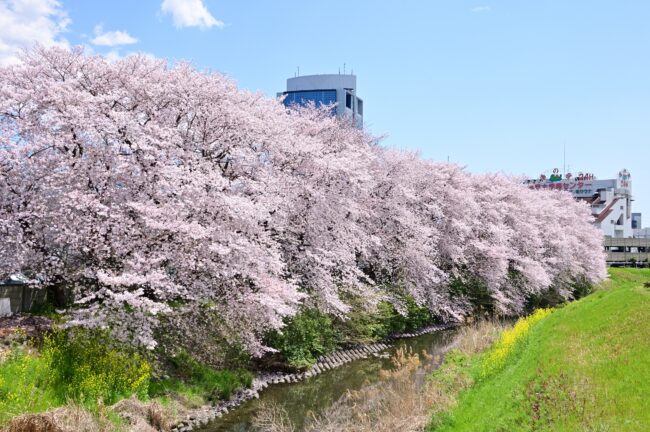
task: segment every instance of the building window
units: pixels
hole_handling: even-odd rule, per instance
[[[285,93],[285,97],[283,104],[288,107],[295,105],[305,106],[307,103],[312,102],[318,107],[326,105],[334,105],[337,101],[336,90],[316,90],[314,91],[293,91]],[[332,107],[332,113],[335,114],[335,107]]]
[[[358,98],[357,99],[357,111],[359,115],[363,116],[363,100]]]
[[[352,96],[350,93],[346,92],[346,107],[350,109],[352,109]]]

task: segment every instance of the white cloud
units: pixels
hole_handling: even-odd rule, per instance
[[[158,58],[151,53],[143,51],[131,51],[124,53],[121,52],[119,47],[111,50],[105,53],[101,54],[107,61],[113,63],[124,59],[128,57],[136,55],[140,56],[144,56],[154,60]]]
[[[36,43],[46,46],[68,46],[67,41],[61,37],[61,33],[65,32],[70,21],[59,0],[0,0],[0,66],[4,66],[19,63],[18,53],[21,49],[28,48]]]
[[[112,31],[104,32],[102,27],[103,26],[99,25],[94,28],[95,37],[91,41],[94,45],[107,46],[114,46],[134,44],[139,41],[125,31]]]
[[[223,22],[215,18],[207,9],[201,0],[163,0],[161,7],[162,13],[171,13],[173,18],[174,24],[177,28],[190,27],[198,27],[202,29],[209,28],[215,26],[221,28],[225,25]]]
[[[492,11],[490,6],[476,6],[471,9],[471,12],[476,13],[484,13]]]

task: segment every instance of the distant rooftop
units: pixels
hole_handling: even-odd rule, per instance
[[[287,91],[315,90],[334,89],[346,89],[356,91],[356,75],[328,74],[318,74],[316,75],[309,75],[299,76],[287,79]]]

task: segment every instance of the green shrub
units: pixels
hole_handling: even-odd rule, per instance
[[[526,314],[530,314],[536,310],[542,308],[556,307],[565,302],[564,298],[555,287],[549,287],[548,289],[536,294],[532,294],[527,297],[525,310]]]
[[[341,335],[334,327],[332,318],[314,309],[307,309],[288,319],[281,332],[271,332],[266,338],[266,343],[279,351],[290,364],[295,367],[307,367],[315,363],[318,356],[334,351],[341,341]]]
[[[433,320],[433,316],[427,307],[418,305],[415,299],[411,296],[405,296],[402,300],[405,314],[400,314],[392,303],[385,301],[379,303],[375,312],[371,313],[366,312],[367,318],[371,332],[371,339],[376,340],[384,338],[392,334],[411,332],[430,324]]]
[[[572,293],[574,299],[579,299],[586,296],[594,291],[594,287],[592,283],[590,283],[587,279],[583,277],[576,280],[572,285]]]
[[[60,317],[56,310],[55,306],[49,301],[45,301],[45,302],[37,304],[31,308],[30,313],[34,315],[38,315],[47,317],[59,321]]]
[[[101,331],[93,331],[78,330],[69,332],[55,331],[45,336],[41,354],[47,364],[51,378],[51,384],[62,401],[69,399],[82,403],[95,403],[99,401],[111,405],[121,399],[135,394],[142,398],[146,397],[149,383],[151,369],[149,363],[138,353],[111,345],[108,333]]]
[[[307,309],[288,319],[281,332],[273,332],[267,335],[265,342],[270,346],[278,350],[291,366],[300,368],[311,366],[319,356],[334,351],[339,345],[348,344],[368,343],[382,339],[391,334],[414,331],[433,322],[433,316],[427,307],[418,305],[412,296],[404,295],[402,299],[405,315],[400,314],[392,303],[385,301],[380,302],[374,311],[368,311],[360,298],[345,298],[346,303],[351,307],[345,318],[334,318],[315,309]]]
[[[473,305],[473,315],[480,316],[492,316],[494,313],[494,300],[486,284],[477,277],[468,273],[464,278],[453,278],[450,282],[449,288],[451,295],[465,298]],[[514,284],[516,282],[516,274],[511,274],[510,277]]]
[[[394,332],[400,331],[400,328],[394,328],[393,325],[398,321],[400,316],[390,302],[380,302],[374,312],[369,311],[362,306],[362,302],[357,299],[353,299],[347,303],[352,307],[345,318],[337,318],[333,320],[336,332],[340,334],[341,341],[347,344],[371,343],[383,338]]]
[[[404,331],[411,332],[430,324],[433,320],[433,317],[429,309],[425,306],[419,306],[412,296],[406,296],[405,301],[407,314],[404,318]]]
[[[566,298],[562,295],[560,293],[557,287],[552,286],[545,290],[536,294],[529,295],[526,300],[526,313],[531,313],[538,309],[542,308],[557,307],[566,302]],[[573,298],[577,300],[590,294],[594,291],[594,286],[585,277],[574,279],[568,287],[571,291]]]
[[[169,360],[172,377],[161,381],[152,382],[149,388],[149,396],[154,397],[163,395],[173,391],[179,393],[191,393],[211,401],[222,399],[229,399],[234,392],[243,387],[250,387],[252,383],[252,374],[244,369],[228,370],[215,370],[199,362],[184,350]]]

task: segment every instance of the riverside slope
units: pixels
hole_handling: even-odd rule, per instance
[[[527,344],[499,373],[475,384],[460,396],[459,404],[449,413],[433,421],[429,431],[582,431],[650,431],[650,269],[609,269],[610,279],[602,284],[595,293],[558,309],[532,329]]]

